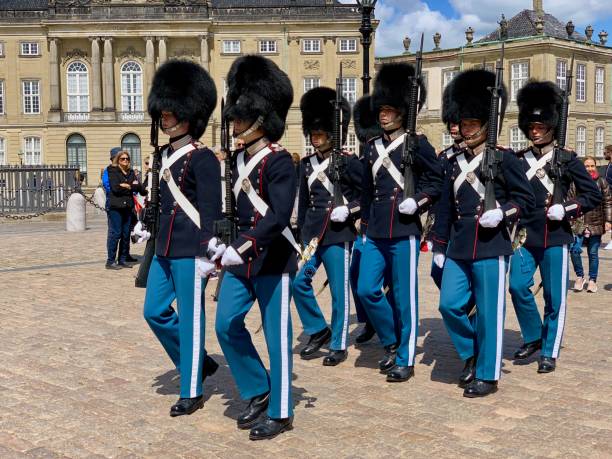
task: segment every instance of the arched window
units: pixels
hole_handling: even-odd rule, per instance
[[[142,68],[136,61],[128,61],[121,66],[121,83],[122,105],[122,112],[143,112],[143,87]]]
[[[67,86],[68,108],[68,112],[89,112],[89,98],[88,75],[88,70],[84,63],[79,61],[75,61],[68,66],[67,73]]]
[[[87,157],[86,140],[81,134],[71,134],[66,141],[66,149],[67,165],[73,167],[78,167],[81,172],[85,174],[87,171]]]
[[[132,167],[136,169],[141,170],[141,142],[139,137],[136,134],[130,133],[125,135],[124,135],[121,141],[121,148],[129,152],[131,159],[131,163]]]
[[[586,154],[586,145],[587,141],[586,126],[578,126],[576,130],[576,153],[580,156],[584,157]]]
[[[597,127],[595,130],[595,156],[598,157],[603,157],[604,152],[605,140],[605,131],[604,127]]]

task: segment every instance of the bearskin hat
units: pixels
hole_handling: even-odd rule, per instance
[[[260,116],[264,119],[261,126],[269,140],[274,142],[279,140],[284,133],[286,117],[293,100],[293,91],[291,83],[287,75],[272,60],[256,55],[246,55],[235,60],[228,73],[226,82],[228,86],[227,97],[223,116],[231,120],[235,119],[246,120],[255,122]]]
[[[477,119],[484,123],[488,122],[492,96],[490,88],[495,86],[496,75],[490,71],[479,69],[470,69],[460,73],[453,79],[451,88],[449,91],[448,107],[444,115],[448,120]],[[504,85],[502,90],[500,110],[502,120],[507,104],[507,91]]]
[[[541,82],[533,80],[527,83],[517,94],[517,103],[519,110],[518,120],[520,129],[528,138],[529,124],[535,122],[540,122],[552,127],[556,130],[558,125],[563,103],[563,95],[561,90],[556,84],[546,81]]]
[[[383,134],[383,130],[378,121],[378,112],[374,110],[372,102],[372,97],[368,95],[363,97],[357,101],[353,108],[353,114],[355,131],[356,135],[360,142],[365,143],[371,139],[379,136]]]
[[[300,109],[302,113],[302,126],[305,137],[313,131],[319,130],[327,132],[331,136],[333,133],[335,121],[335,114],[334,103],[336,99],[336,91],[327,87],[316,87],[306,92],[301,99],[300,104]],[[351,110],[348,101],[342,96],[341,101],[342,131],[342,145],[346,142],[351,116]]]
[[[198,64],[185,60],[170,60],[159,67],[154,76],[148,99],[148,113],[154,119],[160,117],[162,111],[172,112],[179,121],[189,121],[189,134],[196,140],[203,135],[210,117],[215,108],[217,101],[217,93],[215,85],[209,74]]]
[[[410,105],[410,97],[411,83],[412,79],[415,75],[415,69],[412,65],[404,63],[391,63],[382,65],[376,77],[374,84],[374,89],[372,95],[372,102],[375,112],[379,111],[381,106],[386,105],[399,109],[405,116]],[[426,100],[426,89],[422,81],[420,81],[419,104],[418,109],[422,108]],[[408,122],[404,116],[404,125]]]
[[[449,131],[450,129],[450,124],[459,124],[460,120],[455,117],[456,113],[452,113],[452,94],[453,80],[451,82],[447,84],[443,92],[442,99],[442,103],[441,118],[443,122],[446,126]]]

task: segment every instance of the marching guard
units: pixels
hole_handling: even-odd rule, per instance
[[[548,373],[554,371],[561,344],[566,317],[566,301],[568,286],[568,248],[574,239],[569,220],[579,217],[599,204],[601,195],[595,183],[574,153],[564,149],[560,150],[556,143],[563,145],[565,139],[559,139],[560,126],[568,120],[561,120],[564,97],[560,87],[550,82],[532,81],[523,87],[516,96],[519,109],[519,127],[532,143],[530,147],[517,153],[522,162],[536,198],[535,210],[520,220],[520,225],[526,236],[522,247],[517,248],[511,261],[509,287],[524,343],[514,354],[516,360],[526,359],[541,348],[537,373]],[[544,294],[544,312],[542,321],[531,289],[534,285],[534,276],[536,268],[540,269]],[[554,158],[556,148],[560,170],[559,184],[562,190],[562,203],[552,203],[554,183]],[[568,199],[567,194],[572,183],[577,193],[575,199]]]
[[[222,282],[217,308],[216,331],[218,339],[242,398],[250,401],[247,407],[238,417],[237,426],[241,429],[251,429],[249,439],[254,440],[271,438],[292,428],[293,408],[291,384],[292,372],[292,329],[290,307],[293,278],[297,269],[296,251],[300,250],[295,241],[289,226],[296,193],[296,175],[291,156],[278,142],[285,130],[285,120],[293,99],[292,85],[285,73],[271,60],[258,56],[248,55],[234,60],[227,77],[228,89],[224,117],[233,122],[233,137],[245,141],[244,147],[236,151],[232,163],[232,188],[235,204],[234,208],[238,227],[238,238],[231,243],[224,252],[221,263],[227,269]],[[256,300],[259,304],[269,356],[270,372],[264,366],[243,321]],[[267,417],[260,421],[260,416],[267,408]]]
[[[365,148],[364,180],[361,206],[363,223],[367,228],[367,237],[362,251],[358,284],[358,295],[385,349],[385,354],[379,362],[380,373],[387,374],[387,382],[399,382],[408,380],[414,373],[418,319],[417,266],[422,228],[420,216],[439,196],[442,183],[441,171],[434,149],[424,136],[417,136],[418,145],[413,164],[416,194],[403,200],[404,176],[401,172],[407,135],[408,112],[411,104],[423,104],[425,100],[425,90],[420,80],[419,100],[410,100],[411,83],[415,77],[415,69],[410,64],[384,64],[377,75],[371,100],[371,107],[384,131],[383,135],[368,142]],[[395,300],[395,314],[383,291],[384,273],[390,269],[390,288]]]
[[[317,87],[306,92],[302,98],[300,105],[304,135],[309,137],[316,152],[301,159],[298,210],[298,225],[303,243],[312,254],[297,275],[293,285],[294,301],[305,331],[310,337],[308,344],[301,350],[300,355],[303,359],[314,358],[321,347],[331,340],[328,354],[323,361],[324,366],[336,366],[347,358],[348,329],[350,312],[350,284],[349,271],[352,244],[356,237],[355,224],[360,215],[361,184],[363,176],[362,165],[357,156],[344,151],[334,151],[333,134],[335,129],[340,129],[341,146],[345,143],[351,116],[349,102],[341,97],[341,126],[336,126],[334,102],[337,97],[335,90],[325,87]],[[331,331],[314,296],[312,284],[313,277],[322,263],[325,268],[331,292],[332,304]],[[342,205],[334,207],[335,192],[333,180],[335,161],[342,164],[339,176],[341,181]]]
[[[457,75],[452,83],[451,117],[460,121],[460,131],[467,148],[449,158],[445,166],[444,188],[438,205],[434,227],[434,257],[445,258],[439,308],[452,341],[465,366],[459,381],[466,397],[480,397],[495,392],[500,377],[505,310],[506,274],[509,257],[512,253],[512,243],[508,227],[533,206],[533,194],[519,161],[510,150],[495,149],[497,174],[492,178],[497,208],[483,212],[485,193],[485,178],[481,171],[490,120],[492,88],[499,92],[502,107],[499,113],[504,114],[507,97],[505,87],[496,88],[496,75],[486,70],[468,70]],[[474,324],[469,320],[466,306],[473,294],[477,307],[477,318]]]
[[[203,406],[202,383],[205,376],[212,375],[219,365],[207,355],[204,345],[205,330],[204,311],[204,291],[208,275],[215,271],[214,257],[217,250],[217,242],[212,233],[212,224],[221,216],[220,171],[219,163],[212,151],[195,143],[204,132],[211,114],[215,108],[217,95],[215,85],[208,73],[198,65],[187,61],[173,60],[161,66],[155,74],[148,100],[148,111],[155,124],[159,121],[163,132],[170,137],[169,144],[162,148],[161,168],[159,229],[156,241],[156,250],[148,274],[144,307],[144,317],[180,373],[180,398],[170,411],[171,416],[189,415]],[[175,299],[177,303],[178,313],[171,306]]]

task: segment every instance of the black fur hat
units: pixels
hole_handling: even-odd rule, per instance
[[[335,117],[334,102],[336,98],[336,91],[327,87],[316,87],[306,92],[302,97],[300,103],[300,109],[302,113],[302,127],[305,136],[309,136],[312,131],[319,130],[327,132],[330,137],[333,133],[335,121]],[[342,145],[346,142],[351,116],[351,110],[348,101],[342,96],[341,112],[342,110]]]
[[[154,76],[148,99],[148,113],[153,118],[159,118],[162,111],[172,112],[179,121],[189,121],[189,134],[196,140],[203,135],[210,117],[217,103],[217,93],[215,85],[209,74],[198,64],[185,60],[170,60],[159,67]]]
[[[563,103],[563,95],[561,90],[556,84],[546,81],[543,82],[532,80],[525,85],[517,94],[517,103],[519,110],[518,120],[520,129],[528,138],[529,124],[533,122],[540,122],[552,127],[556,130],[558,125]]]
[[[452,100],[453,80],[451,82],[447,84],[443,92],[442,99],[442,103],[441,118],[443,122],[446,126],[449,131],[450,129],[450,124],[459,124],[460,120],[455,117],[456,113],[452,113]]]
[[[353,114],[355,131],[356,135],[360,142],[364,143],[375,137],[381,136],[383,134],[383,130],[378,121],[378,112],[373,110],[372,97],[368,95],[361,98],[357,101],[353,108]]]
[[[411,80],[415,73],[415,69],[412,65],[404,63],[391,63],[382,65],[376,77],[374,84],[374,89],[372,95],[372,104],[375,111],[378,112],[381,106],[386,105],[399,109],[404,115],[407,113],[410,103],[410,96]],[[426,101],[426,89],[422,81],[420,82],[419,105],[418,109],[420,110]],[[404,116],[404,125],[408,122]]]
[[[223,116],[230,119],[237,119],[255,122],[259,117],[263,117],[262,127],[268,139],[273,142],[278,141],[284,133],[286,117],[293,100],[293,91],[291,83],[287,75],[272,60],[256,55],[246,55],[235,60],[230,69],[227,76],[227,82],[228,88],[225,108]]]
[[[471,69],[459,73],[452,81],[449,96],[448,108],[445,112],[444,116],[451,120],[459,121],[463,119],[477,119],[484,123],[488,121],[492,95],[489,88],[494,87],[496,78],[495,74],[489,71],[480,69]],[[507,105],[507,91],[504,85],[502,92],[500,108],[500,112],[502,119]]]

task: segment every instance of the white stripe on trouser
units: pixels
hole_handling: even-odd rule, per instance
[[[408,346],[408,366],[414,365],[414,361],[416,344],[416,328],[417,324],[416,309],[416,245],[415,236],[409,236],[410,248],[410,262],[409,271],[410,280],[409,285],[411,324],[411,329]]]
[[[503,334],[504,330],[503,326],[505,293],[505,281],[506,277],[505,266],[505,257],[501,255],[498,259],[498,288],[497,297],[496,346],[495,377],[497,381],[500,377],[503,340]]]
[[[564,245],[562,252],[562,270],[560,287],[561,285],[561,302],[558,315],[556,334],[555,340],[553,348],[552,358],[557,358],[562,340],[566,315],[567,282],[568,258],[568,245]]]
[[[193,308],[193,320],[192,343],[192,361],[191,370],[190,393],[190,397],[193,398],[197,396],[198,371],[200,354],[201,350],[200,341],[201,332],[200,328],[201,302],[202,297],[201,292],[201,285],[202,281],[197,269],[197,263],[194,263],[194,285]]]
[[[282,275],[281,286],[281,314],[280,319],[281,371],[281,386],[280,409],[280,414],[281,418],[288,418],[289,396],[289,389],[290,379],[288,358],[288,331],[289,309],[289,275],[286,273]]]
[[[350,299],[349,276],[350,253],[349,242],[344,242],[344,270],[343,284],[344,306],[344,316],[342,332],[341,350],[345,350],[348,332],[348,324],[350,309]]]

